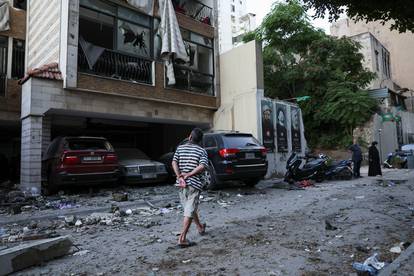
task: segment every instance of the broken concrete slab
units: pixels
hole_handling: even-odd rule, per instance
[[[67,254],[72,246],[72,242],[69,236],[64,236],[60,237],[35,241],[0,251],[0,276],[6,275],[26,268],[35,265],[41,264],[41,263]]]

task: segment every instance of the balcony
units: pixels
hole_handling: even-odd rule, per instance
[[[175,89],[185,90],[205,95],[214,96],[214,76],[212,75],[199,72],[192,70],[192,69],[177,65],[174,65],[174,70],[175,74],[176,84],[172,86],[167,86]]]
[[[177,13],[180,13],[188,16],[198,21],[211,26],[213,21],[212,19],[213,17],[213,9],[210,7],[198,1],[194,0],[173,0],[172,3],[173,1],[174,8]]]
[[[153,83],[153,60],[135,56],[134,56],[107,49],[106,48],[91,68],[86,57],[81,47],[78,52],[78,70],[79,72],[91,74],[104,77],[152,85]]]

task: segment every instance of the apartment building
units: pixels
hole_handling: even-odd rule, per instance
[[[40,193],[41,177],[41,158],[51,140],[58,136],[105,136],[115,147],[129,147],[140,148],[154,159],[170,150],[196,126],[207,129],[212,127],[214,114],[219,105],[219,73],[217,30],[217,7],[215,1],[209,0],[198,1],[192,0],[171,1],[163,0],[161,10],[157,0],[140,1],[128,0],[30,0],[27,6],[26,75],[20,82],[23,86],[21,112],[21,189]],[[174,20],[174,16],[177,20],[187,58],[173,61],[174,80],[167,70],[165,56],[160,55],[165,42],[159,32],[160,26]]]
[[[219,43],[220,53],[226,52],[235,47],[239,45],[242,41],[243,36],[250,31],[254,30],[256,27],[256,15],[247,11],[247,0],[218,0],[218,11],[219,15],[218,19],[219,33]]]
[[[26,35],[26,1],[8,0],[1,0],[0,4],[0,93],[0,154],[1,170],[0,181],[7,179],[18,179],[19,175],[20,137],[20,114],[21,88],[18,84],[18,79],[22,78],[24,74],[25,41]]]

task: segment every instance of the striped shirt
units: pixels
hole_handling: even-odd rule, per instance
[[[207,169],[208,165],[208,159],[207,152],[201,146],[191,143],[187,143],[178,147],[174,155],[173,160],[177,162],[179,169],[181,173],[189,173],[193,170],[200,165],[204,165]],[[204,185],[201,178],[201,174],[200,174],[189,177],[186,180],[187,185],[191,186],[196,189],[202,190]]]

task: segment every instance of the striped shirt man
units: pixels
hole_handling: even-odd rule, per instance
[[[190,142],[179,146],[174,154],[173,161],[177,162],[179,168],[181,173],[189,173],[193,170],[200,165],[203,165],[204,167],[208,167],[208,156],[206,151],[200,146],[196,144]],[[196,174],[198,175],[191,176],[186,179],[186,184],[196,189],[202,191],[204,184],[201,179],[201,174]]]

